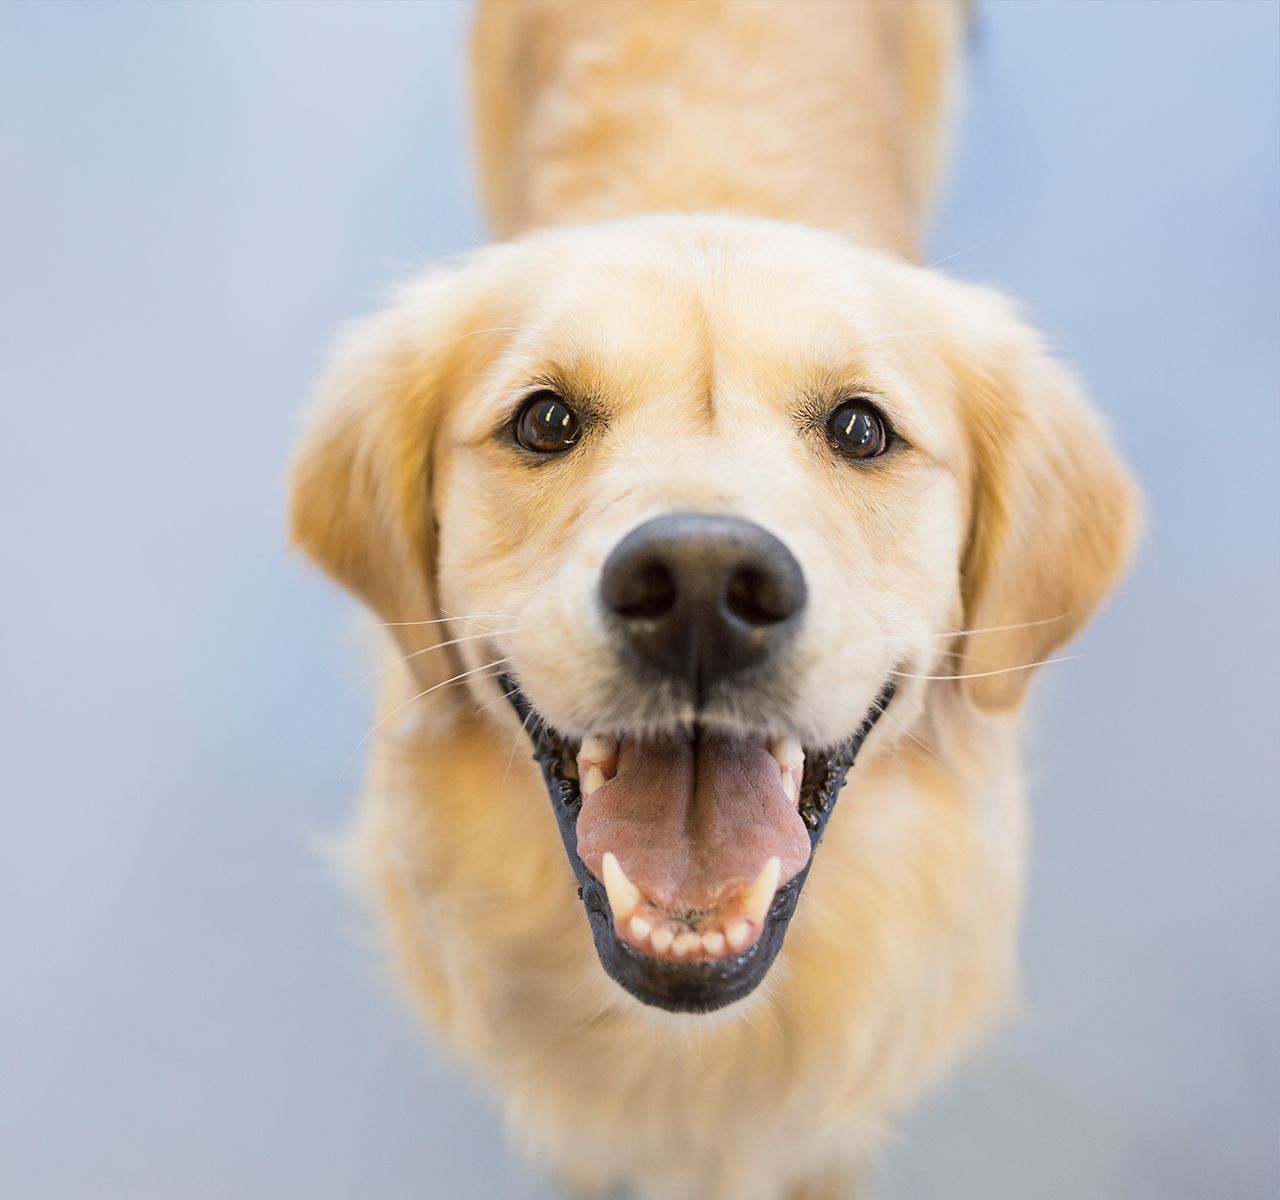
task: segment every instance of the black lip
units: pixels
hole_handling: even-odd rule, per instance
[[[811,842],[811,854],[803,870],[778,891],[759,939],[740,955],[703,962],[683,963],[655,959],[632,948],[616,936],[606,891],[577,855],[576,823],[582,804],[577,782],[563,773],[563,765],[571,750],[544,724],[513,679],[504,675],[498,681],[530,735],[535,760],[541,769],[569,861],[579,882],[578,892],[585,908],[600,961],[607,974],[632,995],[647,1004],[673,1012],[708,1013],[745,997],[759,985],[779,952],[819,844],[846,777],[864,741],[893,698],[895,683],[887,682],[856,733],[823,760],[807,755],[799,805]]]

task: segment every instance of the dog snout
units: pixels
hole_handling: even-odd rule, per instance
[[[798,625],[808,594],[801,566],[783,542],[755,523],[736,517],[678,512],[650,520],[630,532],[607,557],[599,589],[603,606],[634,655],[665,676],[687,683],[694,697],[701,698],[713,684],[765,661]]]

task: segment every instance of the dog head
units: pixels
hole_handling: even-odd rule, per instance
[[[1080,627],[1122,569],[1134,530],[1135,492],[1074,381],[999,297],[805,228],[734,218],[673,216],[543,233],[485,250],[406,289],[391,309],[357,325],[340,348],[296,468],[292,528],[303,549],[396,628],[407,655],[448,640],[454,666],[444,678],[436,655],[416,655],[424,687],[461,677],[489,716],[505,692],[534,743],[606,970],[641,1000],[673,1009],[710,1010],[750,992],[774,959],[827,816],[863,739],[884,744],[915,723],[933,691],[958,689],[973,709],[996,714],[1017,708],[1031,670]]]

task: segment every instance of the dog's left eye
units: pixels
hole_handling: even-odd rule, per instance
[[[889,427],[882,415],[867,401],[860,399],[849,399],[837,406],[827,419],[827,430],[836,448],[845,456],[857,459],[868,459],[880,455],[888,448],[890,437]]]
[[[575,444],[581,432],[581,422],[576,413],[555,393],[543,390],[528,399],[518,414],[514,426],[514,437],[521,446],[536,452],[547,454],[563,452]]]

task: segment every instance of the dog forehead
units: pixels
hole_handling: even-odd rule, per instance
[[[826,234],[780,223],[724,218],[673,217],[619,222],[586,230],[558,231],[537,257],[538,285],[525,291],[534,298],[511,349],[514,363],[613,376],[635,375],[665,385],[715,369],[745,382],[754,377],[788,378],[827,366],[848,371],[892,360],[892,352],[859,353],[921,318],[914,310],[905,267]]]
[[[832,332],[855,325],[878,329],[876,308],[899,307],[899,288],[889,286],[893,263],[829,235],[781,223],[707,218],[670,217],[664,220],[618,222],[584,231],[561,232],[549,253],[539,258],[547,275],[538,311],[543,320],[571,331],[575,339],[594,338],[607,345],[627,346],[660,332],[672,341],[694,340],[712,330],[726,337],[747,333],[773,342],[810,336],[825,325]]]

